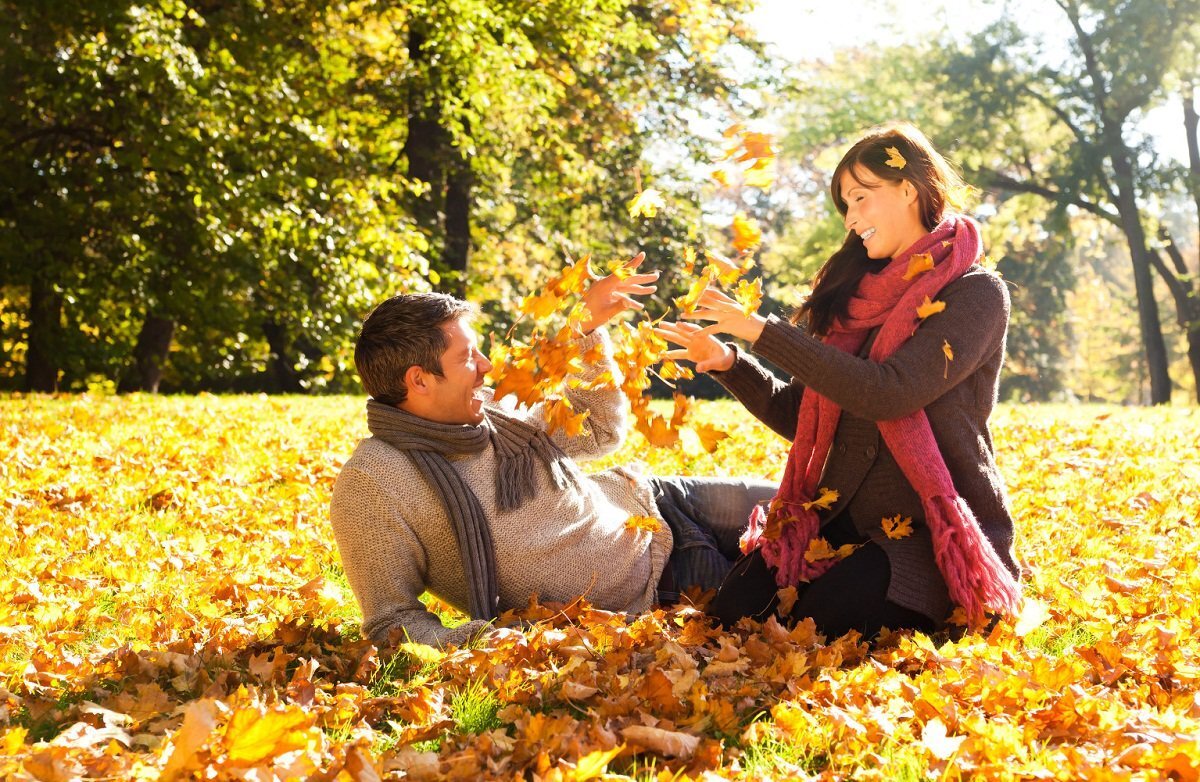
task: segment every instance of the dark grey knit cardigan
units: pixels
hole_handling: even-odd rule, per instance
[[[888,600],[941,622],[952,608],[947,590],[934,559],[932,543],[919,498],[883,441],[875,421],[901,418],[923,407],[958,493],[966,500],[1003,563],[1017,575],[1013,551],[1014,527],[1002,479],[996,467],[988,419],[996,403],[1010,304],[1005,284],[995,275],[975,265],[938,295],[947,308],[921,322],[913,337],[882,363],[865,358],[876,334],[872,333],[857,357],[824,344],[788,322],[772,316],[751,350],[790,374],[793,382],[785,384],[740,350],[730,371],[710,373],[761,421],[789,440],[793,438],[802,394],[809,386],[844,409],[819,486],[838,490],[840,500],[822,516],[822,526],[845,513],[859,532],[880,546],[887,555],[892,571]],[[883,517],[912,516],[914,534],[898,540],[889,539],[882,530]],[[950,344],[955,358],[948,362],[943,350],[944,341]]]

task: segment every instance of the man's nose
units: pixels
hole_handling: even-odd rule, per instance
[[[477,363],[481,374],[488,374],[493,368],[493,366],[486,355],[479,351],[479,359]]]

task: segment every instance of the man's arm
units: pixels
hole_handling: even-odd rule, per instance
[[[426,589],[427,560],[425,548],[401,513],[393,498],[382,490],[375,479],[360,470],[349,468],[342,471],[335,486],[331,508],[331,520],[346,576],[363,612],[363,633],[379,646],[386,646],[391,630],[399,628],[411,641],[438,646],[461,644],[488,626],[484,621],[473,621],[456,628],[448,628],[418,600]]]
[[[625,398],[618,385],[620,375],[614,360],[611,341],[605,328],[599,328],[577,339],[580,354],[585,357],[582,370],[568,377],[564,386],[564,395],[578,414],[586,410],[590,413],[582,433],[570,437],[563,429],[558,429],[549,436],[569,457],[579,460],[599,458],[619,448],[627,430],[627,415]],[[544,421],[544,403],[538,403],[532,410],[538,421]],[[586,387],[606,374],[611,380],[593,388]]]

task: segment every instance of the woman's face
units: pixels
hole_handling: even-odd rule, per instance
[[[843,173],[840,185],[840,193],[847,206],[844,222],[847,229],[856,232],[862,239],[868,255],[872,259],[892,258],[909,247],[927,232],[920,219],[920,205],[916,190],[908,181],[893,182],[881,179],[861,165]]]

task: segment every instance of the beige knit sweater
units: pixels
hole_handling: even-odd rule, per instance
[[[546,467],[539,468],[537,495],[517,511],[500,513],[494,500],[497,457],[490,446],[479,454],[452,459],[452,463],[478,498],[489,521],[494,541],[500,611],[524,606],[535,593],[544,601],[569,601],[581,596],[606,610],[636,612],[649,608],[672,546],[671,533],[664,522],[654,534],[625,523],[632,515],[660,518],[647,480],[621,467],[584,477],[580,489],[557,490]],[[486,625],[478,620],[450,630],[417,599],[425,590],[464,611],[468,603],[467,584],[454,534],[441,502],[407,455],[372,437],[360,441],[335,483],[330,516],[345,571],[363,613],[363,633],[382,646],[393,628],[402,628],[413,641],[436,645],[461,643]],[[568,384],[565,392],[577,410],[590,410],[589,432],[570,439],[560,429],[550,437],[571,457],[579,461],[602,456],[618,448],[626,428],[624,398],[616,389],[583,391]],[[585,368],[577,377],[587,382],[606,370],[617,374],[607,333],[601,328],[579,341],[583,353],[598,342],[604,344],[603,359]],[[545,427],[541,406],[519,411],[526,420]]]

